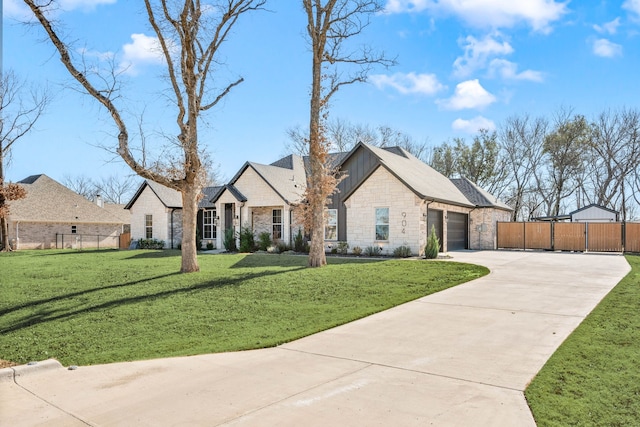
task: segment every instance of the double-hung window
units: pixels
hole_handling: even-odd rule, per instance
[[[153,222],[152,215],[148,214],[146,215],[145,216],[145,238],[148,239],[152,239],[153,237]]]
[[[273,209],[272,214],[272,239],[277,240],[282,238],[282,209]]]
[[[385,241],[389,240],[389,208],[375,208],[375,241]]]
[[[209,210],[203,210],[203,239],[216,239],[216,228],[214,223],[214,219],[216,215],[216,209],[211,209]]]
[[[324,236],[325,240],[337,240],[337,209],[328,209],[326,212],[325,231]]]

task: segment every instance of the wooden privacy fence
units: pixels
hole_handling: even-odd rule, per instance
[[[514,249],[533,249],[575,251],[611,252],[640,252],[640,223],[588,223],[538,222],[497,222],[497,248]]]

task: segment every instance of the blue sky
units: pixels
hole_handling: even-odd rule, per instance
[[[478,128],[496,129],[507,116],[525,114],[550,117],[561,107],[573,107],[575,112],[591,117],[607,108],[638,107],[640,64],[640,0],[609,1],[499,0],[386,0],[386,12],[377,16],[358,41],[397,57],[398,65],[390,69],[378,68],[371,73],[369,83],[344,87],[333,97],[330,116],[358,124],[389,126],[410,134],[416,141],[428,140],[433,146],[455,137],[472,138]],[[229,180],[246,160],[268,164],[285,154],[286,132],[292,126],[308,124],[308,99],[310,76],[310,56],[304,36],[305,21],[300,0],[268,0],[269,11],[244,16],[223,50],[224,65],[218,70],[220,86],[242,76],[246,80],[232,91],[219,107],[205,115],[200,141]],[[89,96],[80,94],[40,29],[19,24],[27,13],[19,0],[3,0],[3,65],[34,84],[47,85],[55,97],[35,130],[16,144],[6,178],[16,181],[33,174],[44,173],[59,181],[68,176],[104,177],[131,174],[123,162],[98,146],[115,145],[114,128],[108,115]],[[172,111],[161,92],[166,83],[162,78],[163,66],[151,49],[155,40],[144,15],[142,2],[127,0],[60,0],[61,10],[56,14],[75,52],[84,51],[86,58],[98,61],[109,57],[119,67],[126,67],[120,104],[126,112],[130,133],[136,138],[137,119],[143,111],[148,144],[176,133]]]

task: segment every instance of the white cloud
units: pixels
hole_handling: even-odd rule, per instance
[[[622,4],[622,8],[626,9],[627,10],[633,15],[635,19],[640,19],[640,0],[624,0],[626,1]]]
[[[164,58],[162,54],[161,48],[157,37],[151,37],[144,34],[137,34],[135,33],[131,35],[132,43],[125,44],[123,47],[123,56],[120,65],[120,70],[126,70],[127,74],[135,75],[139,73],[139,67],[146,64],[153,65],[164,63]]]
[[[482,129],[485,129],[489,131],[493,131],[497,128],[493,121],[482,116],[477,116],[477,117],[467,120],[459,118],[455,120],[452,124],[452,129],[462,131],[471,134],[475,134]]]
[[[536,31],[546,33],[551,30],[551,24],[559,19],[568,12],[567,2],[559,2],[555,0],[388,0],[385,9],[387,13],[416,13],[425,11],[431,13],[439,12],[445,14],[454,15],[471,25],[482,28],[509,28],[524,22]],[[626,0],[636,2],[640,0]]]
[[[450,98],[447,99],[437,100],[436,103],[445,109],[451,110],[474,109],[481,109],[495,102],[497,98],[482,87],[477,79],[460,82],[456,87],[454,95]]]
[[[593,46],[593,53],[598,56],[610,58],[618,56],[622,56],[623,49],[621,45],[612,42],[606,39],[602,38],[594,41]]]
[[[446,88],[445,86],[440,83],[434,74],[418,74],[412,72],[408,73],[396,73],[392,75],[377,74],[369,76],[369,79],[377,88],[382,89],[387,86],[392,87],[402,94],[418,94],[431,96]]]
[[[602,33],[614,34],[618,31],[617,30],[620,25],[620,19],[618,16],[617,18],[609,22],[605,23],[601,25],[593,25],[593,27],[597,32]]]
[[[60,0],[46,9],[49,15],[57,16],[62,11],[70,11],[76,9],[80,9],[84,11],[93,11],[97,6],[105,4],[115,4],[117,0]],[[20,21],[27,21],[35,17],[29,8],[20,0],[3,0],[3,18],[7,17],[14,18]]]
[[[474,71],[485,67],[489,59],[494,56],[505,55],[511,54],[514,51],[511,45],[506,41],[497,40],[502,36],[498,33],[486,35],[483,39],[477,39],[472,36],[468,36],[464,39],[458,42],[464,50],[464,55],[459,57],[455,60],[453,65],[454,71],[454,75],[458,77],[466,77],[473,73]]]
[[[13,0],[3,0],[2,9],[3,7],[3,18],[14,18],[21,21],[26,21],[34,16],[33,15],[29,8],[25,5],[23,1]]]
[[[493,59],[489,65],[489,76],[498,76],[506,80],[524,80],[536,82],[542,82],[544,79],[544,75],[541,71],[527,70],[518,73],[518,65],[510,61],[503,59]]]

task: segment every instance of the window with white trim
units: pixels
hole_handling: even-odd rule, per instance
[[[325,226],[325,231],[324,236],[325,240],[338,240],[337,231],[337,209],[327,209],[326,213]]]
[[[145,216],[145,238],[148,239],[152,239],[153,237],[153,222],[152,215],[148,214],[146,215]]]
[[[282,238],[282,209],[274,209],[272,212],[272,239],[277,240]]]
[[[389,240],[389,208],[375,208],[375,241],[385,241]]]
[[[217,231],[215,225],[216,209],[203,210],[203,221],[202,225],[203,235],[203,239],[216,239]]]

